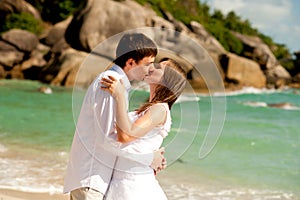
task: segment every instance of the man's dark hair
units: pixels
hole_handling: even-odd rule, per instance
[[[141,33],[129,33],[131,34],[126,34],[122,36],[117,47],[116,52],[116,58],[113,62],[122,68],[126,65],[126,61],[131,58],[136,62],[138,62],[144,58],[145,57],[154,56],[154,58],[157,54],[157,48],[154,42],[149,38],[143,34]]]

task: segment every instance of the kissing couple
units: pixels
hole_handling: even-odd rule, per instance
[[[116,57],[111,67],[98,75],[91,84],[86,93],[77,122],[70,153],[69,161],[66,171],[64,187],[64,193],[70,193],[70,200],[99,200],[103,199],[110,200],[164,200],[168,198],[156,179],[156,174],[165,169],[167,164],[162,145],[164,139],[168,134],[171,128],[171,117],[170,110],[177,99],[182,93],[186,85],[186,73],[176,61],[167,57],[155,63],[158,51],[156,44],[148,37],[141,33],[126,33],[121,38],[116,49]],[[148,101],[138,107],[134,111],[128,112],[131,83],[133,81],[143,81],[149,84],[150,91]]]

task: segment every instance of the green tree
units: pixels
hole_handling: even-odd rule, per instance
[[[79,9],[83,1],[79,0],[25,0],[39,10],[41,14],[43,20],[54,24],[63,20],[74,13],[77,9]]]
[[[214,10],[214,12],[212,16],[211,17],[211,18],[219,21],[223,21],[224,20],[224,16],[222,12],[219,10]]]
[[[135,0],[142,4],[148,3],[160,16],[164,16],[163,12],[167,11],[171,13],[177,20],[181,21],[189,27],[190,23],[192,20],[196,21],[200,23],[211,33],[215,36],[225,49],[234,53],[240,54],[243,49],[243,45],[235,36],[231,34],[231,30],[246,35],[258,36],[272,49],[277,49],[272,51],[277,59],[286,58],[290,56],[288,49],[279,45],[277,48],[271,48],[276,45],[270,37],[260,33],[257,29],[253,27],[248,19],[244,20],[233,11],[229,12],[225,17],[220,10],[214,10],[213,14],[210,14],[210,8],[206,2],[207,1],[195,0]]]
[[[237,24],[239,24],[236,22],[240,21],[240,17],[235,14],[236,13],[232,11],[228,13],[225,19],[225,24],[224,22],[225,27],[231,30],[238,30]]]
[[[7,17],[1,29],[2,29],[1,32],[7,31],[11,29],[17,28],[18,29],[26,30],[38,35],[42,33],[43,29],[42,21],[39,20],[35,18],[35,17],[28,13],[24,13],[16,14],[18,13],[13,13]]]
[[[226,50],[237,54],[240,55],[243,49],[243,45],[240,40],[237,39],[227,28],[223,26],[221,21],[213,19],[212,19],[208,25],[206,25],[207,30],[220,42],[225,49]]]
[[[54,24],[61,21],[65,19],[76,11],[79,6],[81,2],[80,0],[41,0],[42,2],[42,12],[41,14],[43,19]]]
[[[278,60],[291,57],[291,56],[288,50],[284,44],[276,44],[276,48],[273,51],[273,52],[275,56]]]

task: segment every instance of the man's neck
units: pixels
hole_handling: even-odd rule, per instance
[[[126,66],[122,68],[120,67],[124,72],[129,80],[129,81],[133,81],[129,78],[131,77],[128,75],[129,68],[130,67]]]

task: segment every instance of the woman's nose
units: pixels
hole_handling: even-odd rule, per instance
[[[160,63],[154,63],[153,65],[155,69],[160,69],[161,67]]]

